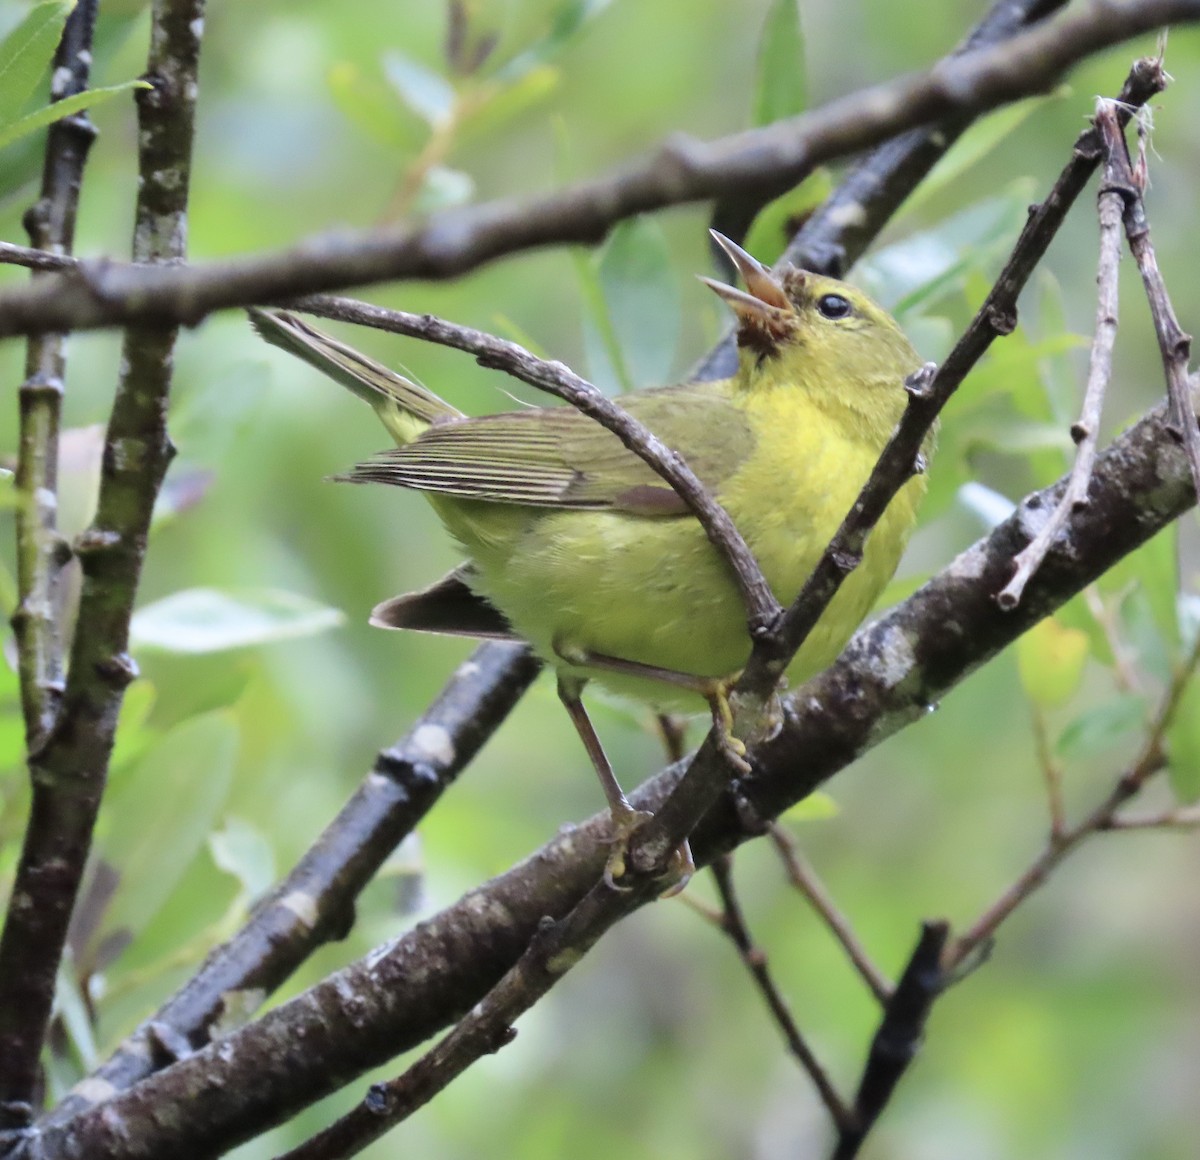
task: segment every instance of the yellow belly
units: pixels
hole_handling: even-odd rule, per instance
[[[744,607],[729,572],[696,522],[689,517],[649,518],[603,510],[530,509],[436,497],[434,504],[477,566],[480,592],[496,605],[547,662],[664,709],[696,710],[703,707],[698,697],[662,682],[566,663],[564,657],[600,654],[696,676],[726,677],[742,668],[751,650]],[[728,480],[717,495],[746,539],[777,598],[786,606],[795,598],[874,465],[878,452],[840,438],[791,456],[769,446]],[[914,522],[925,481],[920,476],[904,486],[869,539],[863,564],[847,579],[787,671],[793,685],[830,664],[868,612],[894,572]]]

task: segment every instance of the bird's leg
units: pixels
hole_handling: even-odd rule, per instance
[[[620,889],[616,882],[625,873],[625,857],[630,836],[640,825],[651,817],[649,813],[634,809],[622,790],[580,697],[584,680],[559,673],[557,684],[558,694],[591,760],[609,805],[612,828],[612,851],[606,863],[604,878],[609,887]],[[696,869],[686,839],[673,854],[670,869],[676,880],[666,892],[667,896],[681,892]]]
[[[705,677],[607,655],[583,651],[566,657],[571,663],[626,675],[646,678],[695,692],[708,703],[718,742],[730,763],[742,774],[749,774],[753,769],[745,759],[746,749],[744,743],[733,734],[733,713],[729,701],[729,694],[741,672],[720,678]]]
[[[623,876],[625,869],[625,855],[629,838],[638,826],[651,815],[634,809],[621,788],[580,696],[584,680],[559,673],[557,684],[558,694],[587,752],[607,800],[611,816],[613,849],[605,868],[605,879],[611,887],[616,885],[614,880]]]

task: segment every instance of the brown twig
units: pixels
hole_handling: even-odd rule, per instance
[[[108,430],[96,520],[75,545],[85,574],[77,630],[73,641],[66,688],[54,723],[29,758],[33,787],[32,806],[0,947],[0,1011],[12,1013],[0,1036],[0,1070],[10,1105],[27,1102],[34,1086],[68,923],[88,855],[123,693],[137,672],[127,652],[128,629],[154,501],[172,451],[164,426],[175,330],[132,328],[126,333],[121,376]],[[152,87],[138,92],[140,185],[136,215],[134,253],[139,260],[168,263],[182,257],[200,33],[203,26],[203,0],[159,0],[154,4],[148,74]]]
[[[762,996],[773,1019],[780,1029],[790,1050],[810,1078],[839,1133],[851,1131],[857,1126],[854,1113],[837,1092],[830,1078],[799,1030],[792,1015],[769,970],[766,953],[753,942],[734,884],[732,855],[724,855],[714,860],[711,867],[723,908],[719,926],[729,936]]]
[[[1200,806],[1189,806],[1165,810],[1157,813],[1143,814],[1117,814],[1101,825],[1100,830],[1178,829],[1191,829],[1200,826]]]
[[[1200,20],[1200,0],[1097,0],[995,45],[943,60],[927,72],[862,91],[791,120],[708,143],[674,137],[649,162],[565,191],[523,201],[495,202],[438,214],[418,228],[312,238],[287,251],[195,266],[148,270],[120,264],[88,265],[76,273],[0,294],[0,336],[66,328],[85,329],[137,321],[194,324],[214,310],[395,279],[452,277],[502,255],[556,243],[597,241],[620,219],[666,206],[713,198],[764,182],[793,183],[822,161],[861,150],[913,127],[984,110],[1050,88],[1073,64],[1106,47],[1167,24]]]
[[[1100,227],[1096,321],[1082,412],[1070,431],[1077,450],[1067,489],[1062,498],[1031,542],[1016,556],[1014,576],[996,597],[1001,607],[1010,608],[1019,601],[1026,585],[1036,572],[1051,544],[1075,511],[1088,502],[1088,485],[1097,447],[1103,400],[1111,377],[1112,359],[1118,324],[1118,272],[1121,247],[1120,231],[1123,205],[1122,196],[1112,185],[1118,175],[1112,148],[1106,150],[1105,179],[1098,197],[1098,211]],[[1109,141],[1109,126],[1120,134],[1112,101],[1100,100],[1093,123],[1104,141]]]
[[[975,922],[947,948],[943,961],[946,972],[951,973],[991,940],[999,926],[1035,891],[1043,885],[1061,862],[1085,840],[1098,832],[1123,828],[1118,810],[1139,793],[1148,779],[1166,765],[1163,739],[1174,717],[1180,699],[1189,681],[1194,678],[1200,659],[1200,643],[1198,639],[1187,659],[1176,671],[1148,728],[1138,756],[1118,780],[1105,799],[1074,826],[1052,835],[1046,846],[1027,868]]]
[[[872,961],[847,918],[840,911],[801,852],[796,842],[781,823],[771,821],[767,827],[768,834],[783,862],[789,881],[807,900],[845,951],[849,959],[878,1002],[885,1007],[894,992],[893,985]]]
[[[48,1126],[38,1140],[42,1160],[101,1154],[113,1160],[169,1154],[183,1142],[196,1155],[216,1155],[429,1037],[474,1004],[520,961],[545,916],[565,914],[590,890],[605,860],[603,817],[559,836],[509,871],[371,955],[221,1039],[63,1124]],[[1195,503],[1185,456],[1165,435],[1168,419],[1161,407],[1123,433],[1099,458],[1093,476],[1093,501],[1046,560],[1039,583],[1012,613],[998,611],[992,595],[1002,583],[1022,534],[1019,511],[901,605],[861,631],[836,663],[784,702],[779,732],[749,747],[756,774],[739,787],[758,817],[775,817],[845,765],[914,720],[923,719],[930,703]],[[691,837],[699,864],[753,836],[734,802],[723,799]],[[631,794],[635,807],[654,809],[680,775],[676,767]],[[586,924],[563,931],[553,953],[583,954],[595,928]],[[494,1043],[516,1007],[489,1008],[497,1017],[479,1043]],[[653,887],[615,900],[621,914],[657,896]],[[1042,496],[1052,505],[1065,483]]]
[[[428,314],[420,315],[386,309],[344,298],[313,296],[288,304],[322,317],[362,324],[452,347],[473,355],[481,366],[497,369],[571,404],[615,434],[622,443],[657,472],[687,504],[714,546],[728,562],[744,601],[751,633],[757,636],[777,622],[782,611],[741,533],[677,451],[668,447],[612,400],[560,362],[540,359],[515,343]]]
[[[1103,124],[1106,142],[1114,158],[1115,171],[1110,184],[1123,201],[1123,220],[1127,239],[1141,275],[1158,341],[1166,379],[1168,396],[1180,439],[1188,456],[1194,485],[1200,495],[1200,428],[1191,407],[1188,367],[1192,339],[1180,327],[1158,265],[1145,212],[1143,194],[1146,182],[1145,155],[1143,149],[1136,168],[1131,164],[1123,132],[1116,122],[1110,119]],[[1139,136],[1144,143],[1145,119],[1139,122]]]

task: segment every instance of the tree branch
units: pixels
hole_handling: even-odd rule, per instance
[[[189,1042],[194,1048],[208,1041],[231,993],[253,990],[269,996],[321,943],[342,937],[352,924],[355,899],[402,839],[417,826],[489,738],[538,673],[540,665],[525,646],[488,641],[463,663],[431,706],[400,741],[379,753],[372,771],[286,879],[255,907],[244,926],[229,942],[211,952],[194,976],[119,1046],[112,1057],[50,1112],[49,1122],[61,1122],[134,1083],[167,1062],[158,1046],[169,1041]]]
[[[100,1153],[113,1160],[163,1155],[184,1140],[195,1157],[216,1155],[424,1039],[485,996],[529,952],[533,983],[510,977],[484,1018],[461,1032],[491,1046],[531,993],[583,953],[607,925],[655,896],[649,883],[625,894],[594,887],[607,854],[603,816],[557,837],[520,864],[392,943],[243,1028],[68,1122],[47,1128],[38,1142],[45,1160]],[[776,816],[869,748],[918,718],[947,690],[1179,515],[1195,501],[1186,457],[1167,435],[1169,417],[1159,407],[1099,456],[1093,478],[1093,503],[1072,522],[1012,613],[997,609],[993,596],[1009,574],[1013,554],[1029,537],[1029,512],[1056,504],[1065,481],[1036,496],[902,605],[858,633],[838,662],[784,701],[779,733],[750,747],[755,773],[735,787],[761,818]],[[732,791],[711,810],[692,837],[692,852],[704,863],[749,837]],[[681,773],[674,766],[632,795],[638,808],[654,808]],[[547,934],[542,920],[570,914],[571,918]]]
[[[12,1013],[0,1041],[0,1069],[8,1102],[31,1100],[69,918],[80,883],[103,790],[121,699],[136,670],[127,652],[128,628],[154,501],[172,451],[164,429],[175,330],[135,327],[126,332],[121,376],[108,429],[97,516],[75,545],[85,575],[65,694],[52,726],[29,760],[33,784],[32,807],[0,947],[0,1010]],[[140,182],[134,234],[134,258],[144,262],[174,262],[182,258],[203,0],[157,0],[154,6],[148,73],[153,88],[138,92]]]
[[[68,550],[57,532],[58,441],[66,364],[66,335],[48,332],[29,339],[24,380],[19,392],[20,434],[15,484],[20,501],[15,510],[19,602],[11,620],[17,647],[27,748],[36,748],[55,717],[63,683],[59,580]],[[32,246],[66,256],[73,248],[76,216],[84,166],[96,131],[85,111],[56,122],[48,130],[40,197],[24,217]],[[88,89],[92,43],[98,0],[85,0],[69,14],[52,66],[51,101],[56,102]]]
[[[647,211],[716,197],[762,183],[793,184],[820,162],[865,148],[913,127],[980,112],[1051,87],[1073,64],[1102,49],[1168,24],[1200,20],[1200,0],[1095,0],[1091,4],[1034,27],[1000,44],[941,61],[931,70],[856,93],[797,118],[705,143],[685,138],[672,139],[647,163],[561,192],[527,200],[494,202],[432,216],[424,226],[362,234],[344,233],[313,238],[287,251],[195,266],[153,270],[115,264],[88,264],[73,273],[0,294],[0,336],[65,328],[84,329],[137,321],[195,324],[213,310],[395,279],[453,277],[502,255],[556,243],[598,241],[618,220]]]

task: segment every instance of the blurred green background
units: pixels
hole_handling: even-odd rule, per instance
[[[463,642],[376,632],[365,623],[374,602],[442,575],[455,553],[418,496],[325,481],[386,442],[370,412],[313,372],[263,345],[234,312],[181,337],[171,427],[180,451],[142,585],[142,606],[199,588],[222,591],[235,606],[159,605],[139,627],[139,665],[97,844],[122,878],[90,947],[95,1028],[64,985],[65,1034],[53,1078],[64,1085],[162,999],[322,829],[386,743],[403,733],[469,649]],[[320,231],[375,225],[397,210],[534,193],[600,174],[678,131],[712,138],[753,123],[768,0],[623,0],[579,6],[559,0],[482,0],[468,5],[473,33],[500,37],[481,78],[455,80],[460,95],[496,88],[448,145],[432,178],[404,191],[447,97],[446,6],[426,0],[263,1],[209,5],[193,181],[190,256],[203,259],[285,245]],[[1188,833],[1142,832],[1096,838],[1004,927],[989,963],[937,1004],[924,1050],[862,1154],[871,1158],[1194,1158],[1200,1145],[1200,846]],[[809,1083],[787,1056],[730,945],[683,901],[659,903],[621,925],[519,1027],[519,1036],[368,1154],[450,1158],[823,1156],[830,1127]],[[925,916],[967,925],[1042,848],[1047,823],[1027,691],[1011,654],[979,671],[932,714],[835,779],[824,804],[787,822],[881,967],[898,971]],[[370,299],[515,337],[611,386],[624,369],[669,381],[686,373],[726,325],[718,302],[690,275],[712,272],[701,206],[628,227],[601,256],[566,247],[499,261],[452,283],[375,287]],[[1086,355],[1094,308],[1095,216],[1088,192],[1023,301],[1022,325],[950,406],[925,521],[900,572],[912,587],[985,531],[988,511],[1061,473]],[[1115,93],[1144,41],[1093,59],[1056,95],[985,123],[934,190],[901,218],[855,275],[900,315],[924,355],[937,359],[980,299],[1031,203],[1045,194],[1100,93]],[[364,898],[353,935],[320,951],[283,992],[291,995],[512,862],[601,803],[579,745],[544,678]],[[1152,703],[1193,622],[1195,574],[1172,537],[1157,543],[1102,588],[1138,684],[1123,690],[1081,602],[1064,623],[1085,628],[1091,651],[1077,693],[1044,711],[1075,811],[1101,798],[1136,746],[1143,705]],[[847,1096],[852,1092],[877,1013],[844,959],[761,843],[740,853],[737,871],[750,919],[804,1030]],[[934,61],[983,13],[982,3],[803,0],[804,68],[778,91],[810,106]],[[1194,186],[1200,158],[1200,35],[1173,34],[1165,63],[1176,80],[1156,111],[1148,206],[1162,265],[1184,329],[1198,325]],[[136,139],[130,101],[102,106],[81,208],[77,251],[87,256],[128,254]],[[87,517],[97,434],[113,395],[119,338],[93,333],[70,340],[63,523],[77,530]],[[502,409],[532,393],[452,352],[370,332],[337,333],[426,383],[467,412]],[[1116,382],[1105,420],[1115,430],[1161,395],[1161,367],[1133,265],[1126,262]],[[11,674],[2,673],[0,884],[10,883],[26,795]],[[140,3],[105,3],[94,82],[128,81],[144,68],[147,19]],[[662,764],[644,709],[599,701],[595,720],[627,785]],[[5,152],[0,237],[23,242],[20,217],[35,195],[38,159],[32,142]],[[362,1094],[366,1080],[237,1154],[264,1158],[299,1141]],[[24,350],[7,342],[0,363],[15,400]],[[0,450],[16,451],[16,405],[0,413]],[[210,629],[205,652],[188,651],[193,617]],[[28,5],[0,2],[0,31],[14,25]],[[582,19],[558,40],[550,31],[569,8]],[[702,874],[688,894],[712,898]],[[627,307],[648,284],[651,306]],[[1193,796],[1185,769],[1173,793]],[[11,611],[11,548],[3,594]]]

